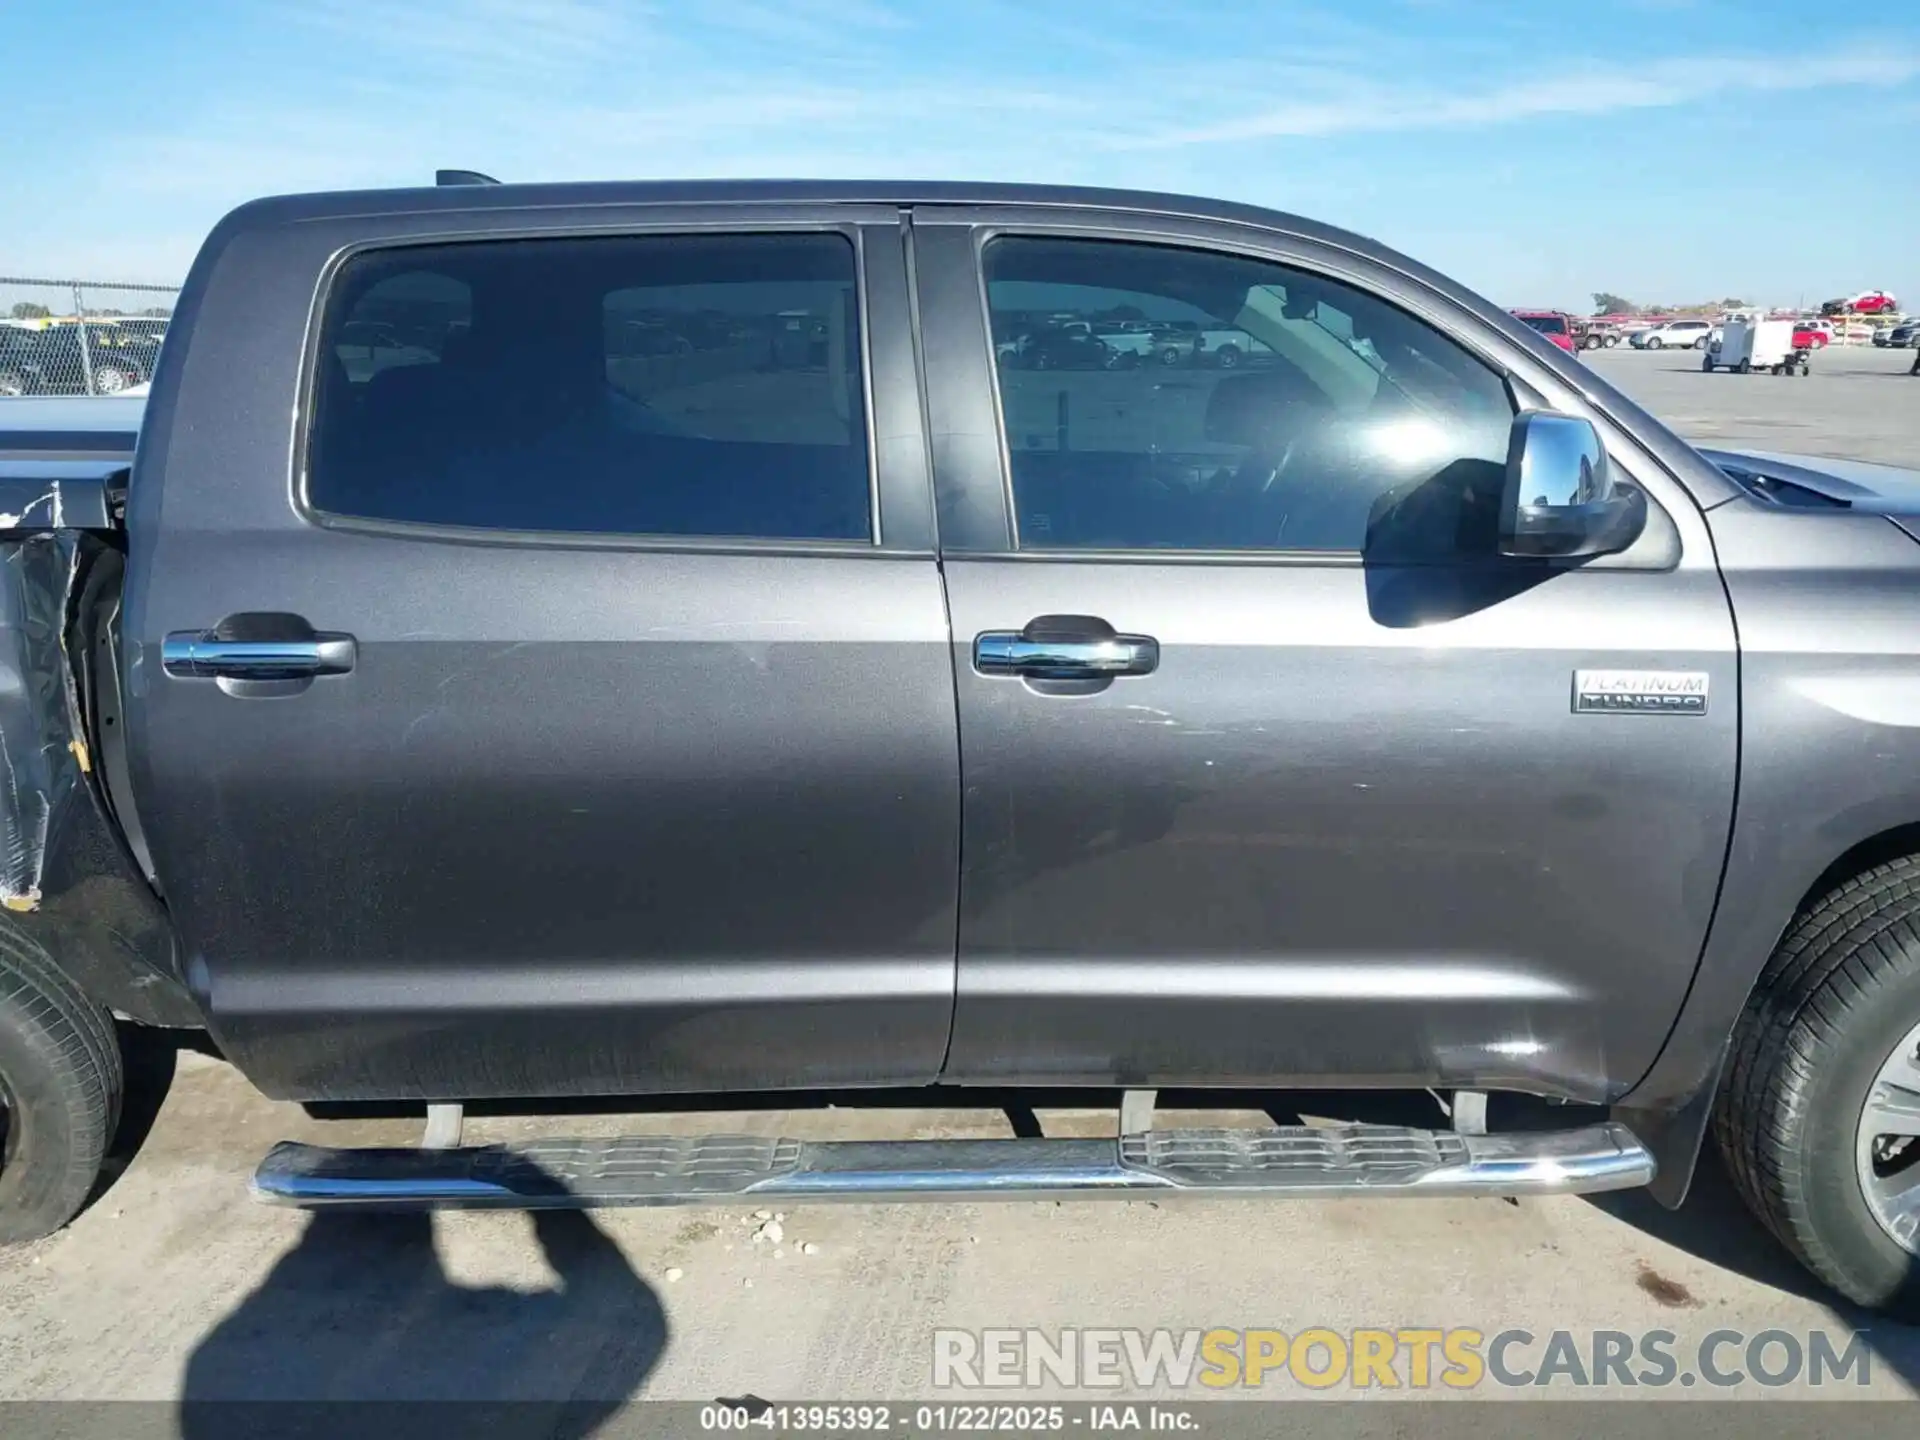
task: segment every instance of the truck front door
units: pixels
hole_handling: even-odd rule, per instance
[[[1731,617],[1697,510],[1622,442],[1617,463],[1654,498],[1649,528],[1629,552],[1582,566],[1506,559],[1495,552],[1504,463],[1526,350],[1442,297],[1346,255],[1156,218],[1124,224],[985,211],[916,214],[915,239],[937,456],[943,551],[954,629],[966,802],[957,1011],[947,1077],[966,1083],[1505,1085],[1597,1101],[1620,1091],[1648,1066],[1690,981],[1711,915],[1733,804],[1737,686]],[[1063,315],[1192,327],[1209,343],[1166,366],[1040,370],[1021,363]],[[1657,714],[1585,713],[1574,677],[1583,670],[1677,672],[1701,692],[1700,708]]]
[[[486,217],[441,218],[436,243],[365,243],[378,220],[237,241],[187,304],[198,316],[135,488],[128,618],[131,747],[137,802],[197,988],[223,1048],[270,1094],[302,1098],[535,1096],[926,1081],[938,1071],[951,1016],[959,806],[952,674],[913,372],[898,214],[761,210],[735,231],[709,206],[681,217],[611,211],[518,217],[514,239],[443,238]],[[286,266],[327,273],[312,364],[299,365],[312,294],[288,295]]]

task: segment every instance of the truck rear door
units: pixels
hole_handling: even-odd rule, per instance
[[[955,698],[912,355],[899,215],[884,207],[503,209],[483,196],[431,214],[239,227],[209,245],[183,303],[182,356],[160,379],[130,517],[128,724],[138,805],[199,992],[222,1046],[269,1093],[297,1098],[540,1096],[927,1081],[939,1070],[952,1009],[959,816]]]

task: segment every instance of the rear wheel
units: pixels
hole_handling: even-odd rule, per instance
[[[1776,1237],[1821,1279],[1855,1303],[1910,1318],[1920,1316],[1920,857],[1908,856],[1870,870],[1833,889],[1799,916],[1771,960],[1738,1026],[1715,1116],[1715,1132],[1735,1186]]]
[[[1709,337],[1703,335],[1694,342],[1694,348],[1704,350],[1708,348],[1709,342]]]
[[[80,1210],[96,1182],[118,1115],[122,1083],[122,1061],[110,1016],[91,1001],[39,946],[9,927],[0,927],[0,1244],[38,1239],[59,1229]]]

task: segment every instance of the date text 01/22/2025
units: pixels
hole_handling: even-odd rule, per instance
[[[1008,1404],[997,1403],[922,1404],[909,1407],[867,1403],[829,1404],[722,1403],[701,1407],[700,1429],[709,1432],[924,1434],[1008,1433],[1023,1434],[1083,1430],[1095,1433],[1198,1433],[1201,1424],[1191,1407],[1177,1404],[1149,1403]]]

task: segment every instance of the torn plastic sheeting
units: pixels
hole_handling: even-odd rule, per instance
[[[30,534],[0,541],[0,905],[19,912],[37,908],[52,815],[82,781],[84,746],[76,747],[78,704],[66,651],[66,618],[79,567],[79,535],[71,530]]]

